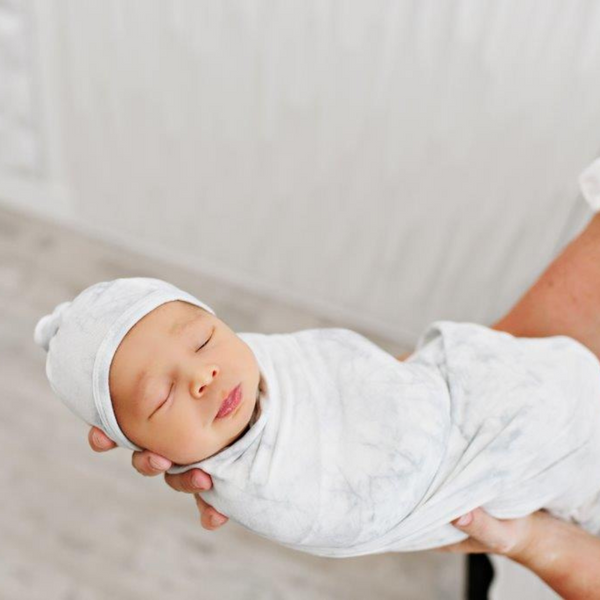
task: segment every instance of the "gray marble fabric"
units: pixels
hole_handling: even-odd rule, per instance
[[[590,207],[594,212],[598,212],[600,209],[600,158],[598,158],[588,166],[580,175],[578,180],[580,189],[584,198]]]
[[[181,472],[198,465],[212,476],[214,487],[201,495],[208,503],[249,530],[297,550],[322,556],[345,557],[385,552],[430,549],[466,538],[448,522],[478,505],[499,518],[519,517],[543,507],[563,518],[572,519],[593,533],[600,532],[600,362],[587,348],[569,337],[519,338],[475,324],[438,321],[427,328],[411,358],[402,363],[359,334],[346,329],[311,329],[289,334],[239,333],[257,356],[264,388],[260,417],[244,436],[221,452],[194,465],[173,467],[170,472]]]

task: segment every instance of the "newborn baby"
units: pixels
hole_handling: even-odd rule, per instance
[[[94,284],[38,322],[34,340],[48,351],[46,370],[53,390],[72,411],[122,446],[133,450],[148,449],[178,464],[168,471],[176,474],[197,466],[211,475],[214,487],[201,495],[214,507],[253,532],[295,549],[322,556],[343,557],[394,551],[422,550],[449,544],[467,537],[448,523],[478,505],[497,518],[518,518],[543,507],[598,534],[600,527],[600,362],[587,348],[570,337],[520,338],[470,323],[435,322],[422,334],[414,354],[402,363],[356,332],[340,328],[310,329],[288,334],[235,333],[202,301],[162,280],[147,278],[129,278]]]

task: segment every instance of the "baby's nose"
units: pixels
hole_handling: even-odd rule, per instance
[[[216,366],[211,366],[202,374],[192,381],[192,394],[195,396],[202,396],[210,384],[219,373],[219,368]]]

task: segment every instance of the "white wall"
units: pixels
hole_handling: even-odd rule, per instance
[[[34,60],[32,53],[34,42],[31,21],[22,4],[14,1],[0,3],[0,172],[24,178],[36,177],[40,171],[40,154],[42,143],[35,101]]]
[[[438,317],[489,322],[505,311],[589,214],[578,194],[575,177],[600,149],[600,2],[501,1],[335,2],[326,0],[274,2],[32,0],[22,5],[36,35],[29,43],[36,63],[19,65],[35,74],[43,136],[41,184],[31,187],[31,173],[7,173],[7,161],[0,162],[0,197],[13,205],[72,222],[83,229],[267,293],[301,303],[400,342],[412,343],[426,323]],[[12,149],[0,138],[4,155]]]

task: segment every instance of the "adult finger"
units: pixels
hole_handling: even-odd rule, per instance
[[[489,515],[481,508],[477,508],[458,519],[452,522],[455,527],[466,533],[473,539],[481,543],[490,552],[501,554],[507,554],[519,543],[522,536],[521,531],[521,521],[515,520],[499,520],[494,518]]]
[[[434,550],[442,552],[457,553],[487,553],[493,551],[485,542],[474,537],[468,537],[460,542],[436,548]],[[451,522],[452,525],[465,532],[474,531],[473,522],[473,510]]]
[[[200,520],[202,527],[208,530],[213,530],[217,529],[227,522],[228,518],[217,511],[214,508],[201,498],[200,494],[194,494],[200,515]]]
[[[210,530],[218,528],[228,520],[228,517],[219,512],[203,500],[198,492],[209,490],[212,486],[212,480],[210,475],[200,469],[192,469],[180,474],[165,474],[165,480],[169,486],[178,491],[189,493],[194,493],[196,501],[201,517],[201,523],[203,527]]]
[[[210,476],[200,469],[191,469],[191,470],[178,474],[165,473],[165,480],[168,485],[177,491],[189,493],[196,493],[200,491],[206,491],[212,487],[212,480]]]
[[[111,449],[115,448],[116,444],[105,435],[103,431],[96,427],[92,426],[88,434],[88,442],[92,449],[97,452],[104,452]]]
[[[146,450],[142,451],[134,451],[132,454],[132,465],[140,474],[147,476],[155,476],[164,472],[172,465],[171,461],[161,456]]]
[[[457,553],[485,553],[490,552],[490,549],[480,542],[472,538],[468,538],[460,542],[434,549],[442,552]]]

